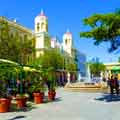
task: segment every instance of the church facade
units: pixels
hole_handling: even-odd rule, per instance
[[[73,45],[73,38],[72,33],[68,30],[64,33],[62,42],[59,41],[58,38],[54,37],[51,37],[48,31],[48,19],[46,15],[45,15],[43,11],[41,11],[41,13],[35,17],[34,24],[34,31],[31,30],[19,24],[15,21],[13,21],[9,20],[4,17],[0,17],[0,20],[4,19],[5,20],[6,20],[13,30],[12,30],[14,34],[15,30],[16,30],[20,31],[22,37],[21,38],[26,36],[26,35],[32,38],[33,37],[35,37],[35,47],[36,51],[35,56],[36,58],[43,54],[45,49],[56,48],[58,48],[60,51],[65,57],[65,62],[73,62],[78,65],[77,72],[78,73],[85,77],[86,75],[86,55],[77,50]]]
[[[77,72],[81,74],[82,76],[86,76],[86,55],[77,50],[73,45],[73,38],[72,33],[68,30],[64,33],[62,42],[58,42],[60,41],[55,37],[53,37],[51,38],[48,32],[48,19],[46,15],[45,15],[43,11],[41,11],[41,12],[37,17],[36,15],[35,22],[35,32],[36,44],[36,48],[37,52],[36,53],[36,57],[39,57],[40,55],[43,51],[43,49],[47,49],[48,47],[55,48],[59,48],[62,54],[64,54],[66,59],[65,61],[70,61],[76,63],[78,67]]]

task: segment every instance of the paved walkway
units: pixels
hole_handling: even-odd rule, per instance
[[[72,92],[64,91],[64,89],[58,89],[57,92],[57,99],[55,102],[51,102],[43,104],[37,105],[32,110],[24,112],[14,112],[4,113],[0,113],[0,120],[120,120],[120,97],[116,97],[114,96],[112,100],[108,94],[94,93],[88,93]]]

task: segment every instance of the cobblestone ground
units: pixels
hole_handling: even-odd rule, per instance
[[[96,93],[89,93],[71,92],[65,91],[63,90],[65,89],[61,88],[57,90],[57,97],[56,101],[52,102],[50,102],[38,105],[35,105],[35,108],[31,109],[30,111],[14,112],[4,113],[0,113],[0,120],[120,120],[120,99],[119,95],[118,97],[114,96],[111,100],[111,96],[108,95],[110,94]]]

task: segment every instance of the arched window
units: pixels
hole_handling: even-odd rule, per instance
[[[13,32],[12,34],[11,32],[10,36],[13,40],[14,37]]]
[[[67,39],[65,39],[65,43],[67,46]]]
[[[27,40],[28,38],[27,34],[24,35],[24,40]]]
[[[43,23],[41,23],[41,29],[43,30],[45,26],[45,24]]]
[[[39,25],[41,24],[37,23],[37,30],[38,32],[40,28]]]

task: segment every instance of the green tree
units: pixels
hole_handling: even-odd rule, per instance
[[[64,57],[63,57],[58,49],[50,49],[46,51],[45,51],[43,55],[40,56],[40,64],[42,67],[43,72],[44,70],[44,74],[47,79],[50,83],[50,89],[53,90],[55,89],[56,83],[56,76],[55,72],[60,69],[63,69],[64,65]]]
[[[66,70],[73,72],[71,71],[77,71],[77,64],[73,63],[67,63],[66,66]]]
[[[109,52],[111,52],[118,49],[120,45],[120,10],[117,10],[117,11],[113,13],[103,14],[95,14],[89,17],[84,19],[83,21],[85,26],[89,26],[91,29],[89,31],[85,32],[81,32],[80,35],[81,37],[92,38],[93,38],[95,46],[96,45],[98,45],[103,42],[109,42],[110,44]]]
[[[37,67],[38,66],[42,66],[42,68],[46,69],[51,68],[55,71],[59,69],[63,69],[64,61],[64,59],[62,55],[61,55],[59,50],[57,49],[52,49],[52,48],[43,52],[45,53],[39,56],[41,57],[35,59],[31,64],[32,64],[32,65]]]
[[[89,62],[88,64],[90,68],[90,71],[93,76],[100,76],[100,74],[103,70],[104,72],[106,68],[104,64],[99,62]]]

